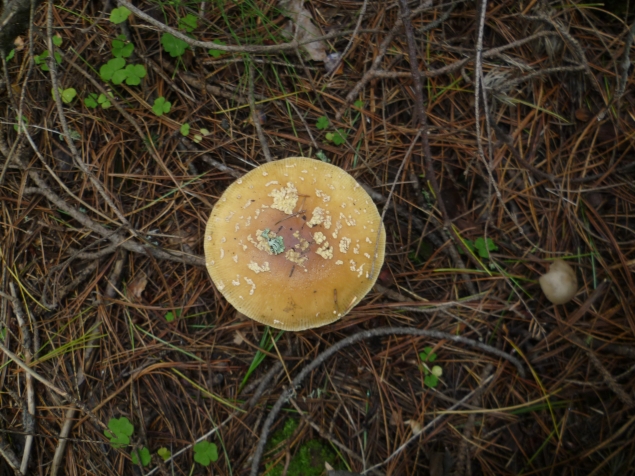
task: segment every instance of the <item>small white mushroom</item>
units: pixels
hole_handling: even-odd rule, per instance
[[[575,295],[578,289],[578,285],[576,275],[574,270],[568,263],[561,259],[556,259],[551,264],[547,273],[539,278],[539,283],[543,292],[549,301],[555,304],[564,304],[570,301]]]

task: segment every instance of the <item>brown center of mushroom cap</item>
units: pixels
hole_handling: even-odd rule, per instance
[[[238,310],[256,320],[279,328],[296,330],[319,326],[340,318],[362,299],[374,283],[383,262],[385,234],[376,208],[366,193],[349,174],[336,167],[307,158],[293,158],[266,164],[250,172],[229,187],[215,206],[207,226],[205,248],[208,269],[217,287]]]

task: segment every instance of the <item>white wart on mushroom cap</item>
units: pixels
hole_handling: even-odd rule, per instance
[[[384,261],[385,232],[376,207],[368,195],[352,176],[338,167],[308,158],[295,157],[264,164],[248,173],[228,187],[215,206],[207,225],[204,244],[207,268],[217,288],[238,311],[264,324],[287,330],[301,330],[325,325],[342,317],[367,294],[374,284]]]

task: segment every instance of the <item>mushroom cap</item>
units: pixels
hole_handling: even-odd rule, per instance
[[[556,259],[551,264],[547,273],[539,278],[539,283],[543,292],[549,301],[555,304],[564,304],[570,301],[575,295],[578,289],[578,285],[576,275],[574,269],[565,261],[561,259]]]
[[[230,185],[214,207],[206,228],[204,245],[207,269],[216,287],[238,311],[261,323],[285,330],[303,330],[328,324],[342,317],[367,294],[376,281],[384,261],[385,232],[378,210],[370,197],[351,175],[338,167],[319,161],[302,157],[293,157],[261,165]]]

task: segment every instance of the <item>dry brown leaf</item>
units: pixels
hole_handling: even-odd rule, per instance
[[[235,331],[234,335],[233,342],[235,345],[240,345],[245,341],[244,337],[239,331]]]
[[[322,36],[320,31],[317,26],[313,24],[311,13],[303,6],[304,0],[279,0],[279,6],[284,15],[291,19],[291,27],[290,36],[294,37],[297,41],[301,42]],[[326,58],[326,44],[322,41],[318,41],[305,44],[302,47],[313,61],[324,61]]]
[[[148,282],[148,279],[145,273],[141,273],[136,276],[129,283],[127,287],[126,292],[128,299],[132,300],[136,300],[140,298],[146,287]]]

